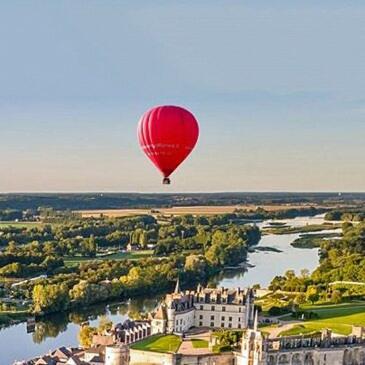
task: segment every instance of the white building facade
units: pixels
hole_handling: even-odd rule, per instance
[[[152,319],[152,333],[183,333],[193,327],[226,328],[227,329],[242,329],[246,328],[253,323],[254,311],[254,292],[250,289],[241,290],[240,288],[234,289],[227,289],[223,288],[215,289],[198,287],[196,291],[180,291],[178,282],[174,293],[166,295],[165,299],[160,305]]]

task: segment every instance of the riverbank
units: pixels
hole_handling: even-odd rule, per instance
[[[336,223],[331,223],[325,222],[321,224],[309,224],[301,227],[279,226],[271,226],[263,228],[263,233],[266,234],[275,234],[279,235],[286,234],[300,233],[317,232],[323,231],[340,229],[342,224]]]
[[[30,315],[30,311],[1,311],[0,314],[0,330],[9,326],[15,325],[20,323],[25,322]]]
[[[99,318],[107,316],[114,322],[122,322],[129,318],[138,318],[138,314],[153,311],[160,300],[160,296],[150,296],[141,297],[123,302],[117,302],[107,305],[94,305],[88,308],[44,317],[38,320],[35,332],[27,335],[25,322],[0,331],[0,352],[6,354],[4,360],[10,363],[16,359],[30,358],[42,353],[46,353],[51,348],[56,348],[65,345],[77,346],[78,342],[77,335],[82,322],[89,321],[91,326],[97,326]],[[248,262],[250,267],[246,269],[224,270],[208,281],[211,285],[222,286],[231,288],[246,287],[258,284],[266,288],[274,276],[283,274],[287,269],[294,269],[299,272],[302,267],[312,271],[318,264],[318,249],[302,250],[294,248],[290,245],[300,234],[269,235],[262,236],[260,241],[254,248],[269,247],[274,249],[269,251],[260,249],[248,253]],[[322,218],[302,218],[298,219],[288,220],[288,224],[299,225],[304,225],[310,222],[321,222]],[[4,345],[10,341],[22,343],[22,347],[17,348],[8,353],[9,349]],[[262,226],[268,223],[262,222]]]
[[[300,235],[300,237],[293,241],[291,245],[296,248],[307,248],[305,249],[319,248],[323,240],[328,239],[336,239],[340,238],[340,234],[338,233],[332,232],[334,233],[324,233],[308,234],[304,234]]]

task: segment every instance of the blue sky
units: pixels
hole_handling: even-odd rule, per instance
[[[365,3],[361,1],[126,1],[9,1],[0,2],[0,170],[0,191],[365,191],[365,22]],[[173,186],[162,188],[159,174],[141,152],[136,140],[136,124],[141,114],[155,104],[176,104],[185,106],[193,112],[200,122],[201,134],[198,146],[190,157],[173,176]]]

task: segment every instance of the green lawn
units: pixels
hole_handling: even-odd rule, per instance
[[[6,221],[1,221],[0,224],[0,229],[2,228],[11,227],[9,226],[20,228],[28,228],[30,229],[36,227],[40,228],[44,224],[41,222],[24,222]]]
[[[208,348],[208,341],[200,339],[192,339],[191,341],[194,348]]]
[[[68,257],[64,258],[65,266],[75,266],[82,262],[87,261],[91,261],[114,260],[123,260],[121,259],[137,260],[152,256],[153,252],[153,250],[139,250],[141,251],[125,252],[119,252],[117,253],[104,256],[100,256],[92,258],[93,257],[81,257],[77,256],[73,257]]]
[[[362,302],[358,301],[356,302],[349,302],[337,304],[333,304],[311,305],[305,305],[301,306],[302,311],[303,310],[307,310],[315,312],[322,316],[325,315],[330,315],[332,316],[338,314],[347,313],[351,313],[355,310],[356,311],[361,309],[365,311],[365,302]]]
[[[127,259],[136,260],[152,256],[153,254],[153,250],[139,250],[141,251],[125,252],[121,252],[103,257],[103,259],[115,259],[113,260]]]
[[[306,321],[293,327],[292,329],[280,333],[281,336],[286,335],[296,335],[301,333],[303,334],[318,331],[324,328],[328,328],[334,331],[334,332],[346,335],[350,334],[352,329],[352,325],[356,325],[365,326],[365,304],[352,303],[343,303],[345,304],[320,306],[309,306],[304,309],[317,313],[318,319]]]
[[[163,353],[172,352],[176,353],[180,346],[182,341],[178,336],[174,335],[154,335],[136,343],[130,346],[132,349],[148,351],[159,352]]]

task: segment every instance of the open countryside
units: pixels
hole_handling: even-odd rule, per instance
[[[361,282],[344,280],[342,276],[331,279],[331,292],[315,289],[309,275],[321,261],[317,245],[327,245],[333,236],[334,244],[342,235],[342,226],[334,212],[341,210],[344,218],[351,212],[362,212],[362,206],[351,202],[347,208],[338,203],[319,208],[298,205],[294,208],[285,204],[279,209],[267,211],[261,207],[254,210],[238,210],[234,213],[216,214],[179,214],[166,216],[156,212],[154,218],[143,215],[116,217],[101,216],[90,218],[80,218],[79,214],[48,210],[28,218],[39,223],[35,226],[14,226],[8,222],[2,227],[12,235],[21,233],[24,241],[28,231],[34,236],[39,229],[46,230],[50,239],[54,233],[73,227],[74,233],[70,236],[70,231],[62,240],[70,247],[64,246],[63,263],[65,268],[85,277],[80,270],[86,273],[96,267],[98,262],[108,264],[98,267],[99,271],[109,266],[113,270],[130,262],[130,271],[136,265],[148,265],[148,260],[158,260],[159,265],[166,263],[172,251],[190,260],[201,252],[201,246],[194,244],[191,238],[198,239],[192,227],[203,227],[208,234],[210,225],[214,224],[215,240],[233,223],[237,227],[258,227],[262,236],[239,261],[222,257],[222,263],[216,262],[217,268],[223,265],[221,269],[202,277],[201,283],[217,288],[258,287],[256,306],[262,310],[259,329],[270,338],[298,335],[315,335],[325,328],[340,336],[351,335],[353,326],[365,326],[365,304]],[[100,296],[97,284],[88,288],[85,284],[76,285],[70,292],[96,290],[88,300],[90,308],[84,306],[82,312],[72,305],[66,310],[69,314],[60,321],[57,307],[46,310],[52,312],[44,318],[38,315],[32,341],[21,322],[29,316],[32,305],[4,311],[2,320],[5,328],[0,332],[0,336],[11,336],[12,332],[32,342],[37,338],[37,346],[30,353],[27,348],[19,349],[19,357],[35,356],[43,351],[52,343],[57,347],[57,337],[62,342],[67,335],[67,342],[77,347],[82,332],[89,328],[92,334],[106,319],[115,323],[143,318],[154,311],[161,301],[165,292],[174,285],[174,278],[171,283],[160,288],[150,287],[151,296],[147,296],[132,289],[137,301],[128,302],[128,296],[122,294],[122,301],[118,302],[118,296],[113,296],[110,308],[103,303],[106,297]],[[176,343],[169,337],[148,338],[130,348],[137,350],[142,347],[147,351],[187,353],[197,348],[202,353],[209,353],[209,346],[213,346],[216,354],[220,346],[210,344],[211,339],[203,333],[187,339],[183,346],[180,338]],[[5,274],[3,283],[20,283],[16,288],[35,288],[38,284],[39,290],[50,278],[53,283],[59,274],[67,284],[67,276],[56,266],[56,271],[34,281],[24,278],[16,278]],[[316,242],[313,248],[297,249],[294,243],[302,235]],[[115,241],[110,232],[125,226],[129,231],[124,241]],[[153,227],[158,228],[159,236],[168,232],[171,242],[158,238],[151,231],[147,236],[142,232]],[[185,281],[182,271],[179,276],[185,286],[194,288],[194,281]],[[98,280],[106,278],[105,284],[118,273],[108,270],[108,276],[101,276]],[[83,229],[89,236],[91,227],[98,230],[96,235],[84,238]],[[355,226],[359,224],[358,217],[353,215]],[[80,327],[82,322],[89,323],[89,327]],[[125,287],[132,278],[125,277]],[[102,226],[109,227],[108,231],[100,230]],[[72,248],[71,236],[76,245]],[[307,217],[308,211],[315,216]],[[46,328],[52,328],[52,335]],[[276,266],[270,265],[273,259]],[[144,249],[148,244],[152,248]],[[152,301],[147,305],[148,297]],[[148,225],[143,228],[142,222]]]
[[[365,46],[365,1],[352,0],[280,1],[170,1],[0,0],[0,365],[365,365]]]
[[[169,208],[132,209],[94,210],[86,210],[76,211],[76,213],[80,213],[82,217],[98,217],[101,215],[109,217],[119,217],[148,214],[168,215],[184,215],[188,214],[197,215],[205,215],[228,214],[233,213],[241,209],[247,211],[255,211],[258,207],[254,205],[237,205],[235,206],[177,206]],[[259,207],[266,211],[274,211],[287,210],[288,208],[299,209],[303,207],[303,205],[295,205],[289,204],[287,205],[264,205]],[[306,205],[310,207],[310,204]]]

